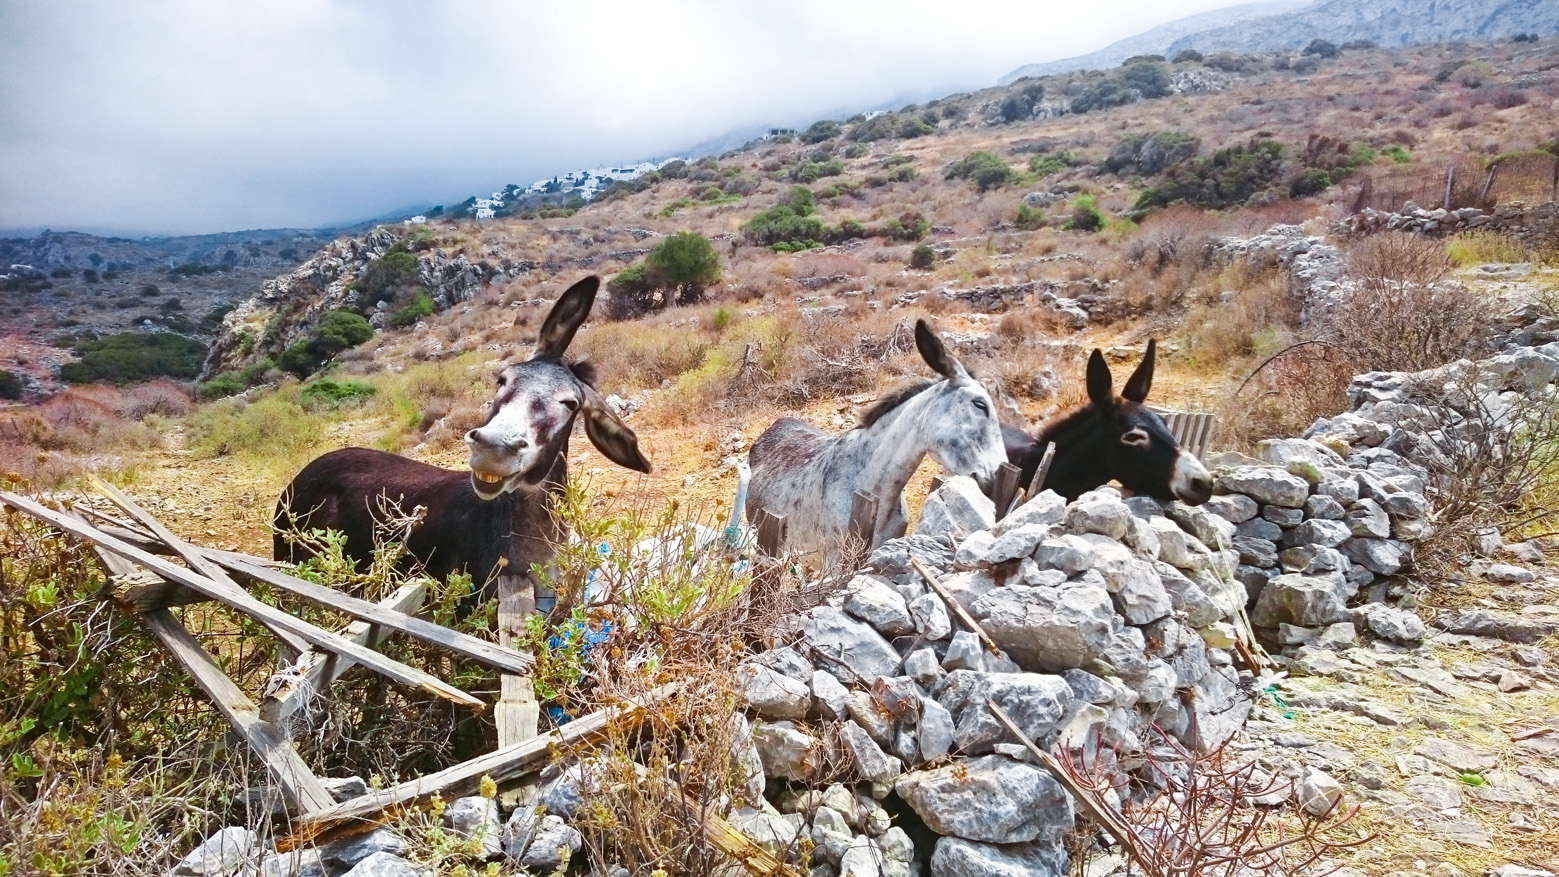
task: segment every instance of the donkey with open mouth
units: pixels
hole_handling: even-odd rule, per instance
[[[373,559],[375,524],[386,501],[408,512],[420,505],[426,510],[422,522],[411,530],[406,541],[407,554],[437,579],[463,569],[480,587],[492,581],[502,567],[523,574],[534,563],[547,564],[564,532],[553,505],[567,482],[567,451],[575,421],[583,418],[587,438],[610,460],[628,469],[649,473],[651,464],[639,451],[635,434],[608,408],[596,389],[596,371],[586,363],[565,361],[564,353],[591,310],[601,279],[591,276],[569,288],[549,312],[531,357],[503,368],[486,422],[464,435],[469,449],[469,471],[447,470],[388,453],[362,448],[345,448],[316,458],[295,477],[278,502],[274,551],[277,559],[296,561],[310,553],[287,532],[331,528],[346,534],[345,554],[364,567]],[[483,587],[479,598],[488,596],[491,589]]]

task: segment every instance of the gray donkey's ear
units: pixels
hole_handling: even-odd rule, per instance
[[[638,447],[636,434],[606,406],[604,399],[592,388],[584,386],[585,403],[582,409],[586,434],[590,441],[604,456],[621,466],[644,473],[651,473],[651,464]]]
[[[589,315],[600,284],[600,277],[590,276],[576,283],[562,294],[549,313],[541,329],[533,358],[561,358],[581,325],[585,322]]]
[[[957,359],[945,347],[942,341],[923,319],[918,319],[915,328],[915,336],[917,348],[923,359],[935,372],[949,379],[967,378],[968,373]]]

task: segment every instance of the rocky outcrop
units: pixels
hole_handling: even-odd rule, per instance
[[[207,379],[222,371],[240,368],[266,355],[273,356],[296,340],[307,337],[327,313],[343,308],[368,314],[375,328],[385,325],[389,303],[369,304],[355,284],[373,261],[388,254],[399,238],[383,227],[359,237],[336,239],[289,274],[266,282],[260,292],[239,304],[224,320],[212,343],[201,379]],[[439,248],[417,252],[414,285],[426,291],[435,309],[441,311],[474,297],[484,285],[535,270],[534,262],[511,259],[497,245],[475,256]]]
[[[1388,48],[1447,41],[1504,38],[1527,33],[1545,35],[1559,31],[1559,7],[1545,0],[1465,0],[1449,3],[1426,0],[1329,0],[1299,11],[1241,22],[1191,34],[1175,40],[1165,52],[1170,56],[1185,50],[1250,52],[1302,48],[1317,38],[1339,44],[1364,39]]]

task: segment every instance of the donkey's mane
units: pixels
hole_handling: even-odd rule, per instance
[[[1076,428],[1085,418],[1095,413],[1095,406],[1090,402],[1079,407],[1053,415],[1039,426],[1034,435],[1034,440],[1041,446],[1048,442],[1057,442],[1060,437]]]
[[[878,399],[862,412],[857,429],[870,427],[890,412],[933,385],[937,383],[939,379],[924,377],[916,377],[903,382]]]

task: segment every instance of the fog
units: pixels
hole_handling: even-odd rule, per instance
[[[1080,54],[1175,18],[1228,5],[1228,0],[1101,0],[1097,2],[788,2],[538,3],[485,0],[380,2],[327,0],[85,2],[0,0],[0,230],[66,229],[140,235],[345,224],[467,197],[581,168],[667,156],[733,132],[771,126],[802,127],[816,120],[988,86],[1020,64]]]

